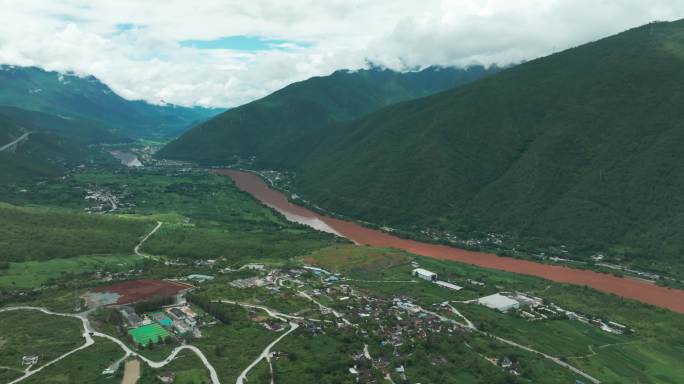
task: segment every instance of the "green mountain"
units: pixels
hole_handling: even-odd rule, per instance
[[[125,141],[128,139],[117,135],[102,127],[100,123],[93,121],[79,118],[53,115],[47,113],[25,110],[20,108],[0,106],[0,126],[15,127],[22,127],[26,131],[30,131],[34,132],[43,131],[54,133],[66,139],[70,139],[75,143],[84,145],[102,143],[113,143]]]
[[[333,131],[299,169],[295,183],[299,194],[323,207],[361,219],[403,228],[439,228],[460,233],[496,231],[543,244],[567,244],[577,250],[605,250],[627,257],[684,261],[684,106],[684,21],[652,23],[623,33],[516,66],[471,84],[421,99],[390,106]]]
[[[349,121],[377,109],[397,102],[424,96],[470,82],[499,71],[496,67],[488,68],[476,66],[465,69],[431,67],[417,72],[402,73],[377,68],[355,71],[338,71],[328,76],[316,77],[290,85],[264,98],[230,110],[191,130],[165,147],[157,156],[213,164],[233,163],[235,157],[248,158],[255,156],[257,165],[267,167],[282,168],[298,164],[325,136],[333,126]]]
[[[87,145],[104,141],[111,142],[123,141],[121,137],[116,136],[93,123],[73,118],[63,118],[40,112],[34,112],[11,107],[0,107],[0,184],[6,184],[24,181],[37,178],[56,177],[61,175],[66,169],[85,162],[94,155],[94,151],[88,149]]]
[[[189,108],[170,105],[164,106],[153,105],[142,101],[130,101],[122,98],[93,76],[81,77],[75,75],[48,71],[33,67],[20,67],[0,65],[0,105],[18,107],[26,110],[43,112],[66,118],[89,120],[118,135],[132,138],[147,137],[173,137],[222,111],[217,109]]]

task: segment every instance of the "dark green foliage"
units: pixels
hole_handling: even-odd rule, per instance
[[[189,127],[210,117],[220,111],[215,109],[189,108],[174,106],[157,106],[141,101],[130,101],[122,98],[93,76],[84,77],[47,71],[33,67],[0,66],[0,105],[12,106],[34,111],[40,111],[62,116],[68,119],[77,118],[95,122],[102,127],[132,138],[156,136],[161,137],[170,137],[178,134]]]
[[[461,233],[495,231],[511,234],[534,244],[567,244],[580,251],[607,250],[618,257],[668,260],[681,262],[684,249],[684,196],[684,158],[681,150],[684,138],[684,21],[652,24],[514,67],[472,84],[426,98],[390,106],[334,131],[297,172],[298,193],[324,207],[368,221],[412,229],[428,226]]]
[[[7,261],[45,260],[54,258],[98,254],[131,253],[139,238],[152,227],[152,223],[137,219],[123,219],[115,217],[90,215],[50,209],[36,208],[26,208],[0,203],[0,260]]]
[[[316,77],[290,85],[264,98],[228,111],[186,133],[160,151],[159,156],[215,164],[233,163],[236,156],[244,158],[254,156],[260,165],[280,168],[296,164],[324,138],[333,125],[351,120],[381,107],[397,102],[424,96],[470,82],[498,71],[496,67],[485,69],[479,65],[465,69],[431,67],[419,72],[400,73],[376,68],[357,71],[338,71],[328,76]]]
[[[136,313],[142,313],[154,311],[159,309],[167,305],[173,304],[175,300],[173,296],[157,296],[144,301],[138,302],[134,304],[134,309]]]
[[[234,314],[236,308],[232,308],[232,306],[215,302],[211,302],[211,300],[208,296],[200,294],[189,293],[187,296],[187,300],[203,309],[206,312],[225,324],[230,324],[236,316]],[[218,348],[216,351],[219,356],[223,354],[223,349]],[[241,312],[245,311],[238,307],[237,310]]]
[[[50,132],[58,135],[63,138],[78,144],[113,143],[126,141],[127,140],[111,132],[96,121],[73,117],[68,117],[31,110],[5,106],[0,106],[0,141],[1,145],[13,139],[12,135],[8,135],[11,131],[46,132]]]
[[[64,317],[55,317],[35,311],[18,311],[13,311],[0,313],[0,340],[4,341],[0,349],[0,366],[22,368],[22,356],[30,356],[35,355],[39,356],[39,362],[36,367],[42,365],[79,346],[83,341],[81,336],[82,328],[80,321],[76,319]]]
[[[8,148],[0,153],[0,185],[4,185],[24,182],[40,178],[54,178],[61,175],[69,168],[92,161],[101,155],[86,145],[107,141],[112,142],[121,141],[122,139],[101,128],[95,123],[73,118],[67,119],[43,113],[8,107],[0,107],[0,147],[12,142],[26,134],[26,138],[13,148]]]

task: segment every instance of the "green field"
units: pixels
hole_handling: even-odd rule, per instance
[[[154,223],[135,217],[123,217],[106,215],[91,215],[55,208],[20,207],[0,202],[0,261],[31,261],[99,254],[130,254],[141,236],[153,228]]]
[[[123,357],[124,353],[118,345],[108,339],[95,338],[96,343],[83,350],[77,352],[67,357],[63,360],[55,364],[50,366],[22,382],[23,383],[38,384],[68,384],[77,383],[100,384],[119,384],[122,378],[115,376],[102,375],[102,371],[118,359]],[[123,364],[120,369],[123,370]]]
[[[211,384],[208,372],[204,367],[198,357],[190,351],[184,350],[179,353],[174,360],[162,368],[156,369],[151,368],[145,364],[141,364],[142,373],[138,384],[159,384],[158,375],[167,373],[171,373],[175,374],[175,384]]]
[[[133,329],[129,330],[128,332],[133,338],[136,343],[142,346],[147,346],[151,342],[156,343],[171,335],[168,331],[159,324],[154,323],[152,324],[146,325]]]
[[[0,313],[0,366],[16,368],[22,368],[22,356],[31,356],[35,355],[39,357],[38,367],[85,343],[82,336],[83,329],[80,321],[74,318],[48,315],[37,311],[27,310],[16,310]]]
[[[41,261],[10,262],[8,268],[0,270],[0,288],[36,288],[53,280],[70,279],[75,275],[84,274],[100,271],[123,271],[142,264],[142,258],[135,255],[113,255],[109,256],[99,255],[91,255],[66,258],[60,258]]]

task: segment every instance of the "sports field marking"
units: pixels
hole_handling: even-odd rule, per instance
[[[143,346],[147,346],[150,341],[155,342],[159,340],[163,340],[165,337],[170,336],[170,333],[159,324],[153,323],[154,324],[145,325],[128,331],[133,338],[135,342]]]

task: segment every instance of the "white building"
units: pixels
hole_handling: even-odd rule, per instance
[[[516,309],[520,306],[519,302],[503,295],[497,293],[492,295],[481,298],[477,300],[477,303],[484,306],[504,312],[508,311],[512,309]]]
[[[438,280],[434,283],[440,286],[451,290],[458,291],[462,289],[462,287],[451,283]]]
[[[437,274],[422,268],[417,268],[412,271],[412,275],[416,277],[418,277],[428,281],[436,281],[437,279]]]

